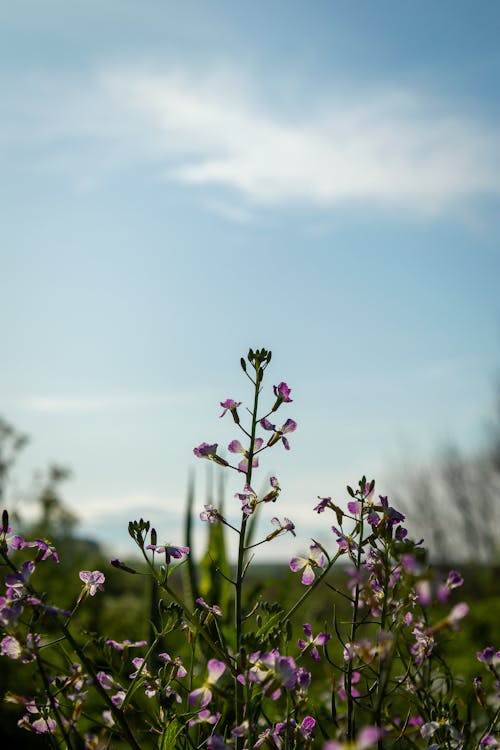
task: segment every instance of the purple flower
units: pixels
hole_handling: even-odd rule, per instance
[[[10,573],[6,575],[4,580],[7,587],[16,591],[20,591],[24,588],[24,584],[28,581],[35,569],[35,564],[31,561],[24,561],[22,564],[20,569],[14,573]]]
[[[312,677],[311,673],[303,667],[299,667],[296,672],[297,683],[297,687],[300,692],[306,693],[311,683]]]
[[[210,444],[203,442],[198,446],[193,449],[194,456],[201,458],[205,458],[213,461],[220,465],[224,466],[228,466],[228,462],[217,454],[217,450],[218,444]]]
[[[224,673],[226,669],[226,665],[221,661],[214,659],[210,659],[207,664],[208,674],[203,686],[190,692],[188,700],[191,706],[198,704],[201,709],[205,708],[212,699],[212,693],[211,689]]]
[[[37,561],[43,561],[51,557],[55,563],[59,563],[60,561],[56,550],[53,545],[46,541],[41,539],[37,539],[32,542],[25,542],[25,547],[36,547],[39,551],[37,555]]]
[[[300,732],[305,739],[314,739],[314,734],[313,732],[316,722],[314,718],[310,716],[306,716],[299,727]]]
[[[495,750],[500,747],[499,743],[493,735],[484,735],[481,739],[479,745],[479,750]]]
[[[277,478],[273,476],[270,479],[271,490],[262,498],[262,502],[274,502],[276,501],[281,490],[279,483]]]
[[[273,412],[277,410],[282,403],[289,403],[293,401],[290,397],[291,390],[285,382],[282,382],[278,385],[273,387],[274,394],[276,398],[276,401],[272,409]]]
[[[363,507],[361,502],[359,501],[350,501],[347,505],[349,511],[352,515],[356,516],[360,515],[362,508]]]
[[[15,550],[20,550],[24,549],[27,545],[27,543],[22,536],[18,535],[14,535],[11,537],[6,539],[7,546]]]
[[[223,409],[223,411],[220,417],[224,417],[228,410],[230,411],[236,424],[239,424],[239,418],[237,413],[237,409],[241,404],[241,402],[236,402],[232,399],[228,399],[220,404]]]
[[[266,418],[260,419],[260,424],[262,428],[268,431],[273,431],[273,434],[266,445],[269,447],[273,445],[281,439],[286,450],[290,449],[289,443],[285,435],[296,430],[298,424],[292,419],[288,419],[281,428],[278,428]]]
[[[21,728],[26,728],[34,731],[38,734],[42,734],[53,733],[56,729],[57,725],[55,720],[49,717],[41,717],[31,722],[29,714],[25,714],[18,722],[18,726]]]
[[[155,553],[160,554],[165,553],[167,565],[169,564],[172,558],[179,559],[185,554],[189,554],[190,550],[189,547],[183,546],[176,546],[160,545],[151,544],[146,546],[146,549],[150,549]]]
[[[17,639],[12,636],[5,636],[0,643],[0,655],[5,656],[11,659],[16,660],[20,658],[22,654],[22,647],[20,643]]]
[[[367,750],[377,743],[384,731],[374,726],[366,726],[361,729],[357,735],[354,743],[344,743],[333,740],[328,741],[324,746],[322,750],[348,750]]]
[[[136,570],[132,568],[122,561],[118,559],[113,559],[109,561],[112,566],[125,571],[132,574],[136,574],[137,572]]]
[[[0,597],[0,624],[7,628],[10,628],[15,626],[20,617],[23,612],[23,607],[19,601],[15,598]]]
[[[320,633],[313,638],[311,624],[306,623],[302,625],[307,640],[299,639],[298,642],[298,647],[303,651],[309,647],[310,647],[310,654],[314,660],[319,661],[320,657],[318,650],[315,646],[324,645],[330,640],[331,636],[326,633]]]
[[[99,671],[96,676],[100,685],[106,690],[115,689],[113,688],[120,687],[118,683],[116,683],[114,679],[104,671]]]
[[[298,557],[293,557],[289,564],[290,569],[294,572],[303,571],[301,582],[305,585],[309,585],[314,581],[316,568],[324,568],[326,564],[326,559],[321,549],[318,545],[310,545],[310,555],[308,558]]]
[[[216,604],[212,606],[208,605],[203,598],[204,597],[200,597],[196,599],[196,603],[206,609],[213,614],[217,616],[222,616],[222,611],[220,607]]]
[[[79,573],[79,577],[85,584],[85,588],[91,596],[94,596],[98,590],[104,591],[104,585],[105,577],[103,573],[97,570],[93,571],[82,571]]]
[[[450,571],[447,578],[445,582],[441,584],[439,588],[437,593],[437,597],[440,603],[445,603],[447,600],[451,591],[454,589],[463,585],[463,578],[459,572],[455,571]]]
[[[405,520],[405,516],[396,510],[388,504],[388,500],[387,496],[379,496],[383,511],[386,522],[390,525],[394,525]]]
[[[272,532],[266,536],[266,540],[270,541],[283,532],[290,532],[295,538],[295,524],[288,518],[284,516],[283,524],[276,516],[271,519],[272,524],[277,527],[276,530]]]
[[[172,659],[168,653],[164,652],[159,654],[158,657],[162,659],[166,663],[172,665],[174,673],[176,678],[182,678],[188,675],[187,671],[182,664],[182,658],[179,656]]]
[[[217,450],[218,444],[209,444],[204,442],[193,449],[194,455],[201,458],[210,458],[215,455]]]
[[[239,440],[234,440],[227,446],[230,453],[240,453],[244,455],[244,459],[238,464],[238,470],[242,473],[247,473],[249,465],[249,453],[242,445]],[[263,438],[256,438],[254,442],[254,455],[252,461],[252,468],[256,468],[259,464],[258,459],[255,455],[261,448],[263,444]]]
[[[213,734],[208,738],[207,743],[207,750],[232,750],[233,746],[226,743],[223,738],[221,734]]]
[[[196,717],[192,719],[188,722],[188,726],[191,727],[197,724],[207,723],[213,725],[217,723],[222,713],[218,712],[216,714],[212,715],[208,709],[203,709],[198,712]]]
[[[412,631],[415,637],[415,642],[410,651],[415,658],[416,665],[419,666],[428,658],[436,645],[432,633],[422,631],[419,627],[415,627]]]
[[[222,518],[217,508],[215,508],[212,504],[204,505],[205,510],[200,513],[200,519],[203,521],[207,521],[211,523],[214,523]]]
[[[121,707],[126,696],[126,695],[125,691],[121,690],[114,694],[111,698],[111,700],[114,706],[118,708],[122,708]]]
[[[105,644],[118,651],[123,651],[129,648],[147,646],[147,640],[133,641],[127,639],[121,642],[117,642],[116,640],[109,639],[105,641]]]
[[[257,495],[249,484],[247,483],[241,493],[235,493],[235,497],[239,498],[242,504],[242,508],[241,509],[244,514],[249,515],[253,514],[258,501]]]
[[[361,675],[358,671],[353,671],[351,681],[351,696],[355,698],[360,697],[359,691],[354,687],[352,685],[359,683]],[[343,702],[347,701],[347,695],[344,675],[340,677],[337,693],[339,697]]]
[[[276,648],[271,651],[263,653],[257,652],[250,655],[249,659],[252,665],[248,673],[248,680],[262,686],[265,694],[269,696],[272,700],[277,700],[281,694],[281,688],[293,689],[297,682],[297,668],[294,659],[291,657],[282,656]]]
[[[353,540],[351,536],[345,534],[334,526],[332,526],[332,530],[337,536],[336,541],[340,551],[347,551],[350,555],[353,550],[357,549],[357,544]]]
[[[476,656],[479,661],[484,663],[489,666],[496,658],[500,659],[500,651],[496,651],[493,646],[487,646],[483,651],[477,652]]]
[[[458,624],[460,620],[467,616],[469,612],[469,607],[466,602],[461,602],[453,607],[446,619],[449,626],[454,630],[458,629]]]
[[[144,677],[149,677],[151,676],[145,664],[145,659],[142,657],[136,657],[131,661],[136,670],[129,675],[130,679],[133,679],[140,675]]]
[[[322,498],[318,496],[318,499],[321,501],[312,509],[319,514],[323,512],[324,512],[325,508],[330,506],[331,502],[331,497],[328,497]]]

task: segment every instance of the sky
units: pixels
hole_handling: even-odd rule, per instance
[[[263,408],[273,402],[273,385],[287,381],[293,400],[276,415],[298,421],[287,453],[280,444],[263,454],[254,487],[259,492],[274,474],[282,486],[280,501],[262,516],[263,535],[269,530],[272,513],[296,522],[297,540],[283,537],[258,549],[259,559],[284,557],[330,532],[312,511],[317,495],[345,499],[345,485],[372,475],[385,495],[404,468],[427,463],[449,441],[471,454],[481,449],[500,361],[500,85],[500,4],[422,0],[365,2],[274,0],[270,2],[115,0],[22,0],[0,3],[0,183],[2,355],[0,373],[0,415],[32,438],[13,472],[10,501],[29,517],[32,476],[53,461],[73,468],[63,498],[80,519],[79,532],[97,539],[117,554],[132,552],[126,532],[128,520],[149,517],[164,542],[181,543],[188,473],[195,471],[197,509],[207,500],[207,463],[194,458],[193,447],[204,441],[224,446],[239,436],[228,415],[220,420],[220,402],[230,397],[249,405],[252,394],[238,363],[249,347],[273,350],[262,393]],[[237,514],[243,475],[226,471],[227,515]],[[202,547],[206,529],[200,520],[194,538]]]

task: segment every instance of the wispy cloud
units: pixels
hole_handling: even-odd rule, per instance
[[[98,154],[93,167],[112,169],[132,161],[147,162],[168,179],[182,184],[230,190],[243,204],[212,202],[213,209],[233,220],[249,220],[249,209],[256,206],[307,205],[330,211],[336,205],[357,203],[432,215],[447,212],[475,197],[500,195],[500,139],[496,123],[488,123],[434,97],[418,91],[396,91],[383,85],[367,91],[320,90],[300,93],[294,104],[269,102],[256,95],[257,83],[245,76],[219,70],[202,74],[179,69],[157,70],[114,67],[100,70],[89,80],[58,85],[54,79],[45,91],[45,104],[35,103],[43,132],[51,138],[52,153],[67,146],[67,138],[73,138],[88,162],[89,153]]]
[[[14,405],[23,410],[30,412],[48,414],[80,414],[119,411],[152,407],[169,406],[183,404],[192,399],[190,395],[177,392],[170,394],[138,394],[68,395],[33,395],[19,398],[14,400]]]

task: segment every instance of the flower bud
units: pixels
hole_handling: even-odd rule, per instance
[[[109,562],[113,565],[113,566],[124,571],[132,574],[136,574],[137,572],[136,570],[130,567],[118,559],[114,559]]]
[[[8,512],[7,510],[3,510],[2,515],[2,531],[5,535],[8,531],[9,523],[9,517]]]

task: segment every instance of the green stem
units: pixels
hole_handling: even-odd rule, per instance
[[[355,706],[352,694],[353,661],[349,660],[347,668],[346,692],[347,694],[347,740],[353,742],[355,731],[354,712]],[[351,645],[355,640],[358,624],[358,618],[360,587],[359,582],[356,583],[353,606],[353,615],[351,627],[350,639]],[[363,499],[361,499],[362,506],[360,516],[358,535],[359,540],[355,565],[357,571],[359,571],[361,565],[363,530]]]
[[[242,611],[243,580],[245,572],[246,531],[249,516],[243,513],[240,528],[238,549],[237,570],[235,584],[235,651],[238,661],[240,657],[243,618]],[[253,461],[259,397],[261,380],[259,376],[260,362],[257,358],[254,365],[256,375],[254,383],[254,398],[250,436],[250,443],[248,451],[248,466],[246,476],[246,484],[251,485]],[[235,679],[235,703],[236,725],[242,724],[243,716],[243,686]]]
[[[55,717],[57,724],[68,749],[71,750],[72,746],[70,738],[64,726],[64,723],[61,718],[57,704],[52,693],[42,660],[37,652],[35,652],[37,666],[41,676],[45,691],[48,697],[50,705]]]
[[[343,552],[339,551],[329,562],[322,572],[306,590],[300,598],[284,616],[279,622],[279,626],[282,627],[303,604],[325,577],[333,565]]]
[[[379,653],[378,660],[377,693],[376,705],[374,712],[374,722],[376,726],[381,727],[381,717],[382,705],[389,679],[392,659],[386,663]],[[380,632],[384,630],[387,616],[387,600],[390,572],[388,562],[389,551],[386,543],[384,551],[384,584],[382,609],[380,619]],[[379,750],[383,747],[382,740],[379,738],[378,745]]]

